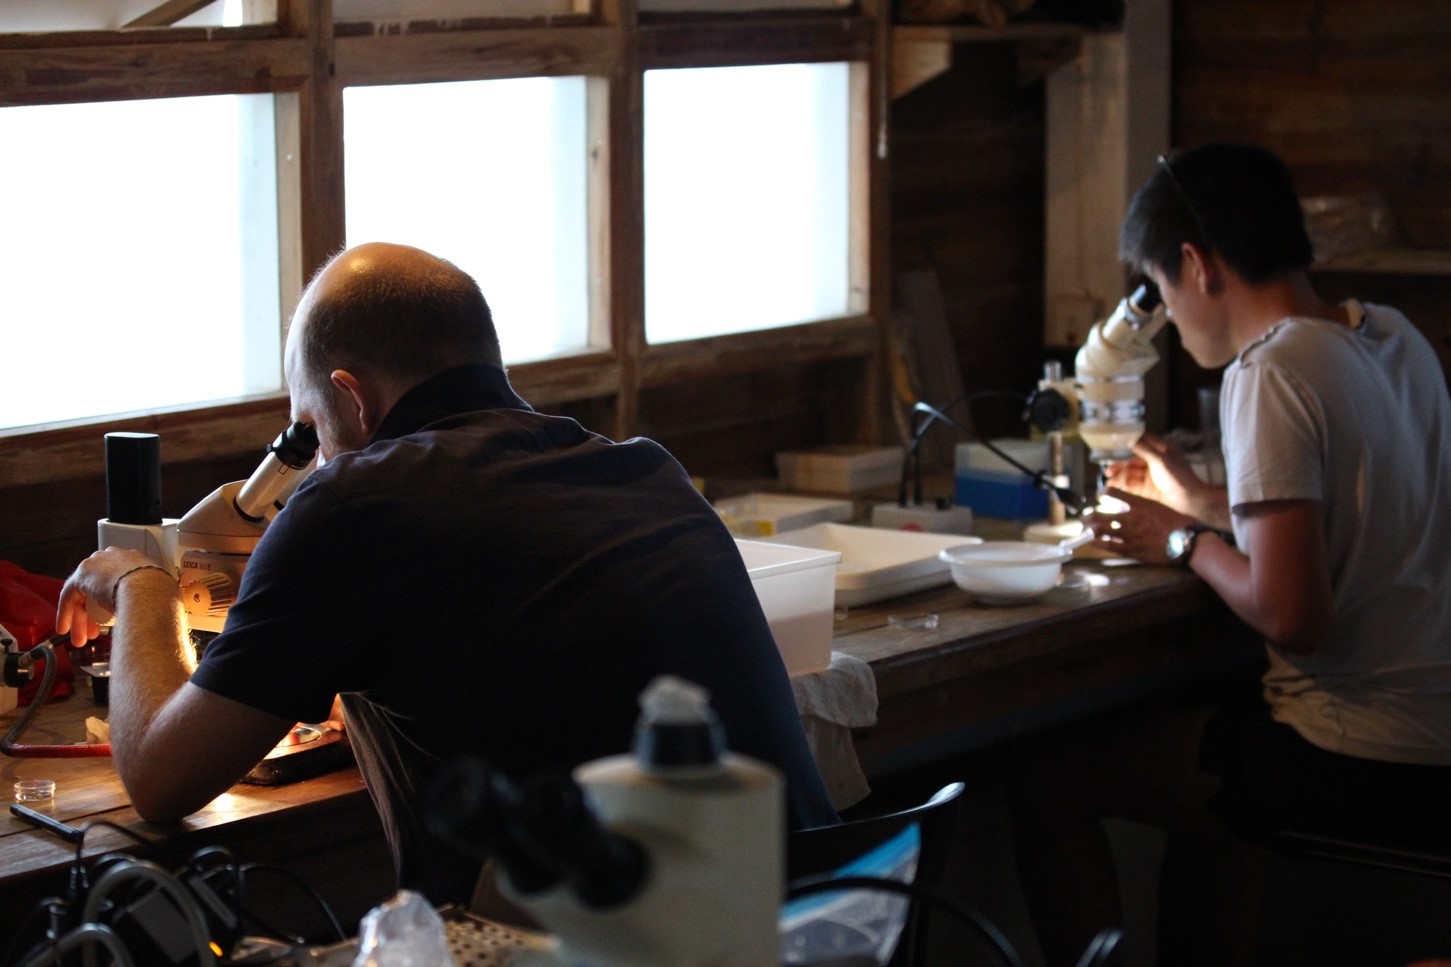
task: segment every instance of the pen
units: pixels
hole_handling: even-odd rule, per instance
[[[68,842],[74,843],[79,842],[84,834],[84,830],[68,825],[18,803],[12,803],[9,808],[13,815],[28,823],[53,832]]]

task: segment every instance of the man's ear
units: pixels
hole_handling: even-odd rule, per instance
[[[1181,275],[1183,280],[1195,286],[1201,294],[1209,295],[1217,292],[1219,284],[1219,266],[1216,259],[1209,257],[1200,247],[1188,242],[1181,244],[1182,266]]]
[[[349,371],[338,368],[330,374],[330,382],[350,400],[349,410],[356,415],[363,438],[371,438],[386,414],[382,395],[371,381],[361,380]]]

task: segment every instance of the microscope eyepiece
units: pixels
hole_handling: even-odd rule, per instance
[[[293,470],[300,470],[312,460],[319,446],[318,438],[315,430],[311,425],[300,422],[292,422],[267,448],[267,452],[284,465]]]

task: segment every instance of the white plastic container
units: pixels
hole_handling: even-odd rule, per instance
[[[954,534],[937,534],[828,523],[776,535],[768,540],[779,544],[839,552],[841,558],[834,575],[835,605],[846,607],[855,607],[950,583],[949,565],[938,556],[943,549],[979,542],[979,538]]]
[[[737,544],[789,675],[796,675],[823,670],[829,665],[832,636],[834,589],[837,565],[842,557],[840,552],[737,539]]]

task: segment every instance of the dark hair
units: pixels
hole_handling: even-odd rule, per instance
[[[1172,283],[1179,282],[1181,244],[1189,241],[1210,254],[1216,253],[1247,282],[1259,283],[1307,269],[1314,257],[1290,171],[1276,155],[1257,146],[1215,143],[1161,158],[1158,167],[1132,199],[1120,233],[1119,258],[1139,272],[1155,267]]]
[[[419,257],[399,267],[353,274],[327,290],[311,307],[301,339],[302,358],[306,371],[316,376],[341,368],[386,376],[413,384],[451,367],[472,363],[487,363],[502,368],[499,343],[488,304],[475,280],[448,261],[419,253]]]

